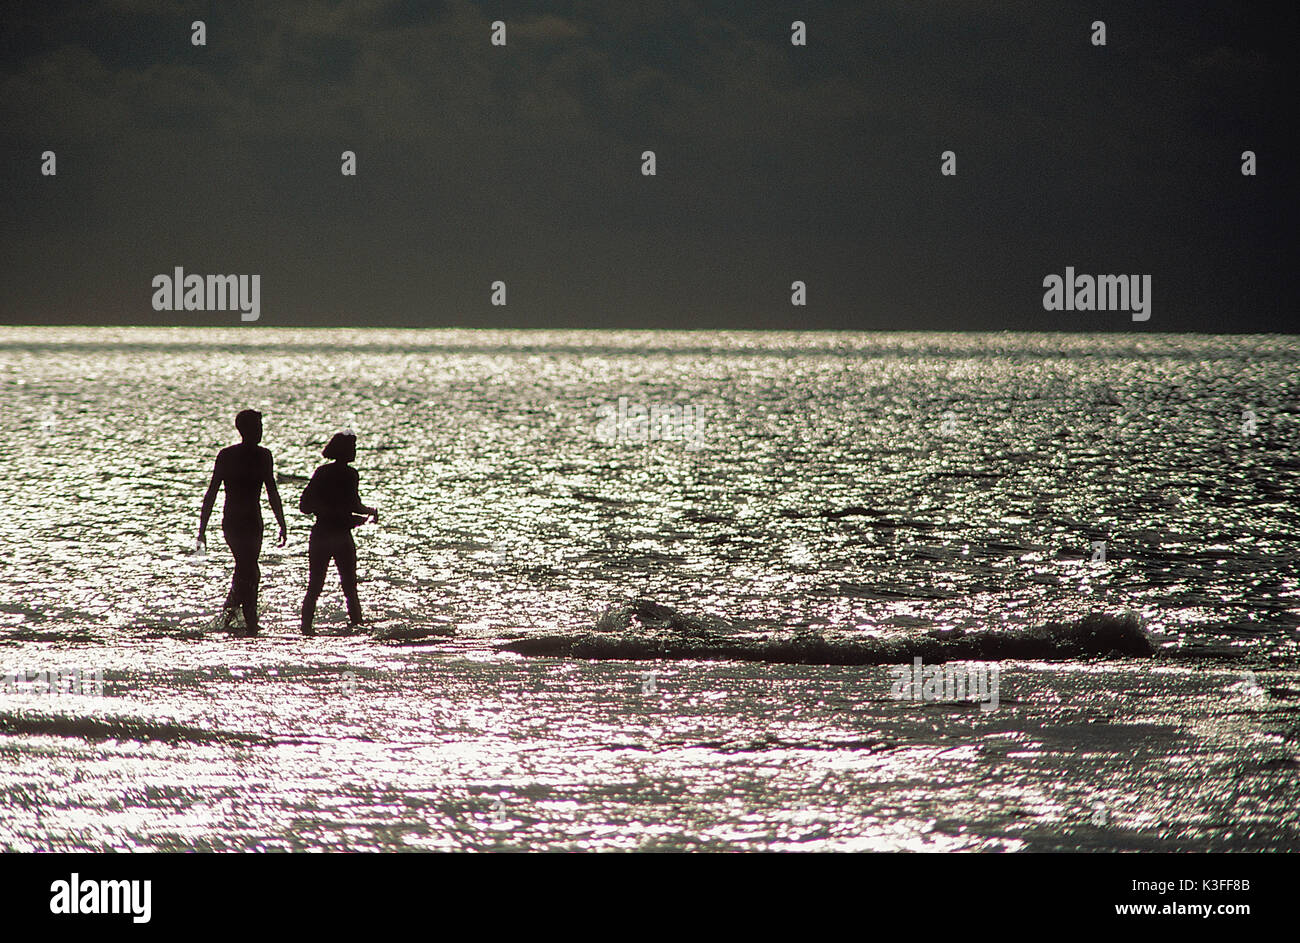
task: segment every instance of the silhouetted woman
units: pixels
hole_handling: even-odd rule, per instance
[[[356,580],[356,548],[350,531],[371,516],[377,524],[377,509],[363,505],[359,497],[359,474],[350,465],[356,455],[356,436],[348,432],[340,432],[333,437],[322,452],[323,457],[333,460],[316,470],[301,496],[299,507],[302,512],[315,515],[316,520],[309,537],[309,583],[302,607],[302,631],[305,636],[315,634],[312,625],[316,603],[323,586],[329,561],[334,560],[346,600],[351,626],[359,625],[362,620]]]

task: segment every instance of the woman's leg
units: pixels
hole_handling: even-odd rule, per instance
[[[314,635],[312,624],[317,600],[322,589],[330,557],[330,550],[326,540],[313,527],[309,539],[308,557],[309,563],[309,581],[301,612],[303,635]]]
[[[356,548],[350,531],[341,534],[335,546],[334,553],[335,562],[346,601],[351,625],[358,625],[363,621],[357,588],[356,565]]]

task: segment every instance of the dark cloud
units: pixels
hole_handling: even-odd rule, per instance
[[[423,25],[440,18],[445,13],[445,4],[431,0],[386,0],[373,5],[368,13],[358,17],[360,28],[371,27],[381,29],[403,29]]]
[[[108,0],[99,4],[28,4],[8,22],[0,87],[9,224],[0,251],[4,321],[95,320],[158,323],[147,292],[151,275],[179,264],[196,271],[255,271],[263,274],[265,323],[393,323],[1130,329],[1122,318],[1098,314],[1066,321],[1041,311],[1041,277],[1071,264],[1099,272],[1152,272],[1156,288],[1151,329],[1288,329],[1293,294],[1280,262],[1294,250],[1294,192],[1282,144],[1289,59],[1279,38],[1294,14],[1244,15],[1239,7],[1088,6],[1027,3],[732,4],[667,0],[500,4],[389,2],[173,3]],[[498,277],[511,283],[509,308],[490,308],[487,284]],[[795,277],[810,283],[810,308],[791,309],[787,292]],[[1243,149],[1259,151],[1262,176],[1244,179],[1236,168]],[[39,152],[59,150],[59,177],[38,176]],[[1091,47],[1088,24],[1106,19],[1109,46]],[[356,151],[360,176],[340,177],[339,153]],[[957,151],[959,176],[939,176],[939,153]],[[793,18],[808,23],[809,47],[789,45]],[[206,20],[208,47],[189,45],[191,20]],[[492,20],[507,21],[509,46],[489,45]],[[639,175],[642,151],[658,155],[658,177]]]

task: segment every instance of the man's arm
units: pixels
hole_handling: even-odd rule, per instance
[[[214,465],[213,474],[202,502],[199,528],[197,541],[200,546],[206,545],[206,528],[219,490],[222,482],[222,473],[220,455]]]
[[[280,529],[278,546],[284,546],[287,540],[287,529],[281,499],[278,492],[273,469],[273,458],[268,449],[266,454],[265,475],[264,479],[270,504]]]

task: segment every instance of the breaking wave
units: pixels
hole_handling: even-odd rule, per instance
[[[1157,652],[1136,614],[1090,614],[1077,620],[1047,623],[1036,627],[998,631],[954,631],[884,637],[810,632],[757,634],[741,632],[720,618],[685,614],[647,599],[633,599],[609,608],[594,625],[569,633],[540,635],[512,640],[499,649],[527,656],[549,656],[592,659],[644,660],[648,659],[723,660],[816,665],[862,665],[907,663],[918,657],[926,662],[1020,660],[1065,660],[1092,657],[1151,657]]]
[[[158,721],[135,717],[99,717],[37,714],[25,712],[0,711],[0,735],[39,735],[79,738],[90,740],[153,741],[172,743],[264,743],[266,739],[252,735],[223,731],[206,730],[176,723]]]

